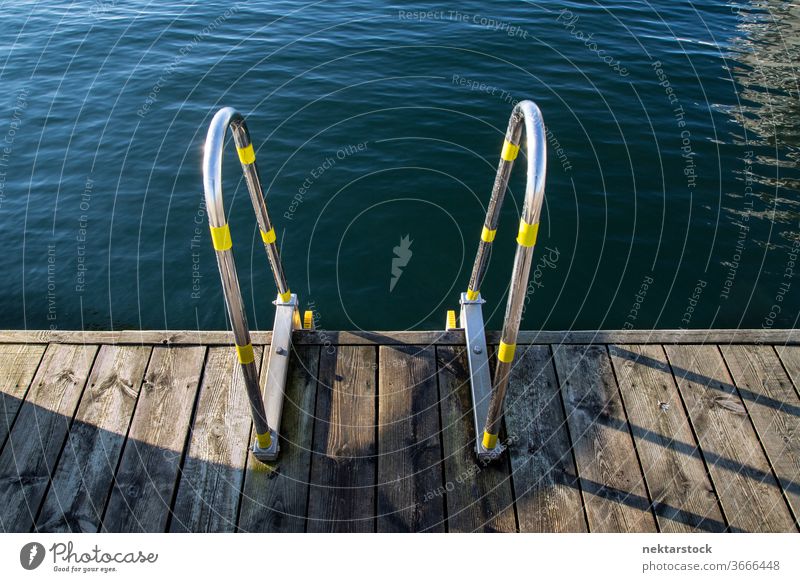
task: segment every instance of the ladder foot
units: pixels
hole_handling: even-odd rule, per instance
[[[254,457],[259,461],[263,463],[270,462],[277,460],[279,452],[279,440],[278,435],[272,428],[270,431],[271,442],[269,448],[261,448],[256,440],[253,444],[251,451]]]
[[[479,461],[484,464],[488,464],[496,461],[501,458],[507,447],[506,445],[499,443],[492,449],[486,449],[479,441],[476,445],[476,453]]]

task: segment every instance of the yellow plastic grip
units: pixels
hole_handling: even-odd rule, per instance
[[[291,298],[291,291],[287,289],[287,290],[284,294],[279,293],[278,295],[283,303],[287,303]]]
[[[211,226],[210,228],[213,246],[216,251],[222,251],[232,249],[232,241],[229,226],[227,223],[222,226],[218,227]]]
[[[242,149],[237,147],[237,151],[240,160],[242,164],[248,165],[254,163],[256,158],[252,144],[250,144]]]
[[[515,160],[518,154],[519,150],[519,146],[512,143],[505,139],[501,153],[501,158],[506,161],[511,161]]]
[[[303,328],[307,330],[313,329],[313,311],[307,309],[304,313]]]
[[[539,226],[539,223],[531,224],[526,223],[524,220],[521,220],[517,240],[518,244],[525,247],[531,247],[535,245],[537,238]]]
[[[481,236],[481,240],[485,242],[490,243],[495,239],[496,233],[496,229],[491,230],[484,226],[482,230]]]
[[[468,288],[467,293],[466,291],[467,299],[471,301],[478,299],[479,291],[475,290],[474,292],[473,290]]]
[[[265,232],[262,230],[260,231],[262,240],[266,244],[270,244],[276,242],[276,234],[274,228],[271,228],[269,231]]]
[[[456,315],[455,310],[447,310],[446,329],[450,330],[457,328]]]
[[[271,445],[271,436],[269,432],[262,434],[256,434],[256,440],[259,448],[264,449],[268,449]]]
[[[252,344],[248,344],[243,346],[236,345],[236,349],[238,358],[240,364],[248,364],[254,362],[254,353]]]
[[[491,450],[495,448],[497,443],[498,438],[498,434],[491,434],[485,431],[484,432],[483,439],[482,443],[484,448],[488,450]]]
[[[501,341],[499,345],[498,354],[497,353],[498,360],[504,363],[511,363],[514,359],[516,344],[507,344]]]

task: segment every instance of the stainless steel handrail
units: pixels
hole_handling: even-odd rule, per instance
[[[538,232],[542,203],[544,199],[546,172],[546,136],[541,112],[534,102],[527,100],[519,103],[514,107],[509,122],[499,164],[475,262],[466,296],[470,300],[478,300],[488,265],[500,213],[511,172],[520,147],[520,140],[524,121],[527,155],[527,182],[508,299],[499,349],[497,355],[498,359],[481,446],[488,453],[496,449],[502,414],[502,409],[511,368],[514,357],[534,248]]]
[[[233,331],[237,354],[242,369],[256,432],[256,447],[265,450],[274,446],[278,427],[269,428],[256,364],[232,250],[232,242],[229,225],[226,219],[222,191],[222,161],[226,131],[230,126],[242,167],[261,235],[278,291],[277,303],[288,303],[291,299],[291,293],[285,278],[276,241],[276,235],[267,211],[251,139],[243,116],[233,108],[225,107],[215,114],[211,122],[204,147],[203,168],[204,191],[210,229],[221,278],[228,313]]]

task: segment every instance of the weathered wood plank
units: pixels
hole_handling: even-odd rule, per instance
[[[612,345],[609,350],[647,485],[660,530],[673,533],[700,531],[722,532],[726,530],[726,523],[683,406],[662,346]]]
[[[49,491],[37,520],[36,530],[42,532],[97,532],[132,416],[152,348],[141,346],[106,346],[100,348],[85,389]]]
[[[376,461],[376,351],[374,347],[358,346],[345,346],[331,349],[323,349],[321,354],[313,444],[308,515],[308,532],[374,532]]]
[[[634,445],[609,358],[604,346],[591,345],[587,346],[554,346],[555,366],[560,380],[563,399],[590,530],[608,532],[652,532],[657,530]]]
[[[251,454],[248,460],[238,526],[240,531],[255,532],[304,532],[306,525],[306,520],[312,444],[320,350],[319,346],[295,346],[289,364],[282,419],[280,456],[276,462],[268,464],[259,463]],[[267,349],[262,370],[262,386],[266,380],[266,366],[269,355]],[[255,438],[255,433],[251,433],[251,443]]]
[[[743,400],[764,449],[781,486],[797,524],[800,517],[800,398],[774,350],[769,346],[720,346],[735,384],[742,395],[748,395]]]
[[[75,331],[65,330],[0,330],[0,343],[30,343],[95,344],[112,344],[161,345],[165,346],[174,345],[234,345],[232,331],[218,330],[122,330],[118,331],[98,330]],[[266,332],[252,332],[253,344],[271,343],[271,331]],[[11,341],[17,337],[20,341]]]
[[[601,344],[605,343],[632,344],[759,344],[792,345],[800,344],[799,330],[763,329],[724,330],[719,329],[701,330],[589,330],[567,331],[521,331],[517,344]],[[232,333],[228,331],[166,330],[81,331],[17,330],[0,330],[0,343],[58,343],[195,345],[233,345]],[[320,331],[297,330],[293,336],[293,345],[430,345],[464,345],[464,330],[436,331]],[[252,333],[253,344],[263,345],[271,343],[271,331],[257,331]],[[491,331],[487,333],[487,342],[497,344],[500,338],[500,332]]]
[[[46,346],[34,344],[6,344],[0,346],[0,451],[1,451],[27,391],[44,353]]]
[[[159,347],[154,348],[146,374],[103,521],[103,530],[113,532],[164,532],[167,523],[204,361],[205,351],[203,347],[182,346],[169,348]]]
[[[452,346],[436,346],[442,429],[442,437],[445,472],[445,483],[441,489],[422,499],[422,503],[435,501],[436,497],[444,495],[446,501],[449,532],[495,531],[500,532],[514,532],[516,528],[512,489],[507,458],[487,466],[477,461],[474,448],[475,441],[471,395],[467,357],[463,348]]]
[[[722,357],[716,346],[664,346],[668,359],[721,504],[730,527],[734,531],[760,532],[781,531],[795,531],[794,523],[740,398],[725,367]]]
[[[445,532],[444,504],[441,496],[424,503],[419,501],[443,485],[436,361],[434,346],[381,346],[379,350],[378,411],[378,490],[377,528],[379,532]]]
[[[550,347],[534,345],[519,348],[511,373],[505,405],[505,423],[511,445],[508,450],[511,466],[520,532],[586,532],[587,527],[582,498],[558,384],[553,367]]]
[[[181,472],[177,495],[170,522],[170,532],[231,532],[235,530],[245,465],[247,460],[252,419],[243,375],[234,350],[228,347],[213,347],[208,350],[195,418],[191,429],[189,446]],[[263,349],[257,346],[253,351],[259,364],[263,354]]]
[[[800,395],[800,346],[775,346],[775,349],[789,376],[792,381],[796,392]]]
[[[8,436],[7,442],[0,456],[0,530],[8,532],[26,532],[30,531],[45,494],[87,379],[98,348],[94,346],[64,345],[53,344],[48,346],[15,422]]]

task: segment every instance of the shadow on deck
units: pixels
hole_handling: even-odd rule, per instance
[[[196,345],[197,336],[171,332],[168,341],[118,341],[100,334],[50,337],[29,332],[2,332],[0,347],[0,531],[54,531],[525,531],[797,531],[800,501],[800,347],[759,333],[756,342],[691,341],[683,344],[667,331],[662,345],[656,331],[640,344],[635,336],[607,332],[583,332],[536,338],[518,348],[505,408],[504,440],[510,445],[508,455],[492,466],[479,465],[474,456],[468,366],[459,338],[452,334],[337,334],[343,345],[311,341],[317,334],[302,337],[293,350],[284,409],[280,460],[266,467],[246,454],[253,437],[248,404],[234,355],[222,333],[207,345]],[[592,333],[609,343],[579,343]]]

